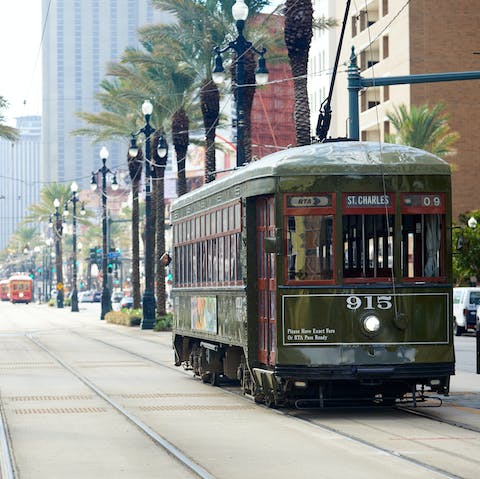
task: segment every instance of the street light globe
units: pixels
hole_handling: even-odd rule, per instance
[[[241,20],[245,21],[248,16],[248,11],[249,11],[248,7],[245,3],[244,0],[237,0],[235,4],[233,5],[232,9],[232,13],[234,20],[238,21]]]
[[[55,198],[53,202],[54,207],[57,208],[60,206],[60,202],[58,198]]]
[[[145,100],[142,105],[142,113],[145,115],[143,116],[151,115],[153,111],[153,106],[150,100]]]
[[[108,149],[104,146],[103,146],[100,151],[99,153],[100,159],[108,159],[109,155]]]
[[[468,227],[472,229],[475,229],[478,223],[476,219],[472,216],[473,217],[470,217],[467,223]]]
[[[70,189],[72,193],[76,193],[78,190],[78,184],[74,181],[73,181],[70,187]]]

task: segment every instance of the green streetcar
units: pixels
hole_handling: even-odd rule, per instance
[[[172,292],[174,304],[173,340],[177,365],[183,364],[204,380],[215,384],[224,378],[239,380],[244,393],[268,405],[326,406],[340,399],[393,405],[400,398],[423,399],[426,391],[448,394],[450,377],[454,372],[454,358],[452,314],[451,217],[451,181],[449,164],[431,154],[411,147],[380,143],[337,141],[290,149],[267,156],[177,199],[172,206],[174,283]]]

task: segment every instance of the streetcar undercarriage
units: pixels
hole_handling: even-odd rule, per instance
[[[251,368],[247,361],[242,347],[215,343],[177,335],[174,344],[177,366],[181,365],[193,371],[194,375],[204,382],[216,385],[225,380],[238,382],[244,394],[253,398],[254,402],[263,403],[269,407],[295,407],[299,408],[318,407],[337,407],[359,405],[372,405],[393,406],[399,401],[410,400],[414,402],[424,400],[428,391],[448,396],[450,375],[454,373],[451,363],[430,365],[420,364],[409,365],[341,366],[318,367],[292,366],[287,367],[277,366],[272,370],[262,366]]]

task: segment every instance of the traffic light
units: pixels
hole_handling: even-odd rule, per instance
[[[34,271],[31,269],[29,272],[29,277],[33,280],[35,277]]]
[[[108,273],[112,273],[113,271],[113,265],[112,263],[108,263],[107,267],[107,271]]]

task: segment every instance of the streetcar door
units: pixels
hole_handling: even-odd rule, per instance
[[[275,364],[276,352],[276,297],[275,254],[265,252],[265,237],[276,237],[275,222],[275,206],[273,197],[262,197],[257,199],[256,204],[256,227],[257,249],[257,274],[258,296],[258,316],[259,348],[258,358],[261,363],[269,365]]]

